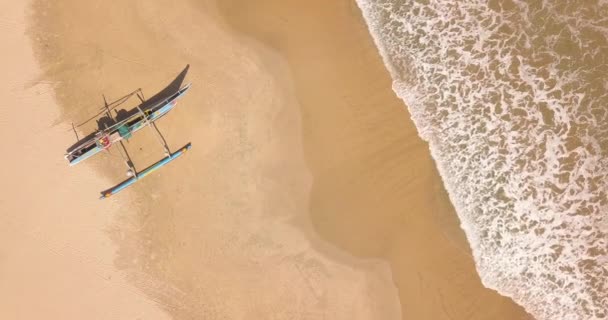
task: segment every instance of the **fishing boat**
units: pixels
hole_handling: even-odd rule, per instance
[[[142,101],[142,105],[136,108],[125,117],[119,121],[112,121],[111,125],[105,125],[83,139],[67,150],[65,157],[68,161],[69,165],[73,166],[105,150],[116,144],[122,148],[121,153],[125,159],[128,167],[127,174],[129,178],[115,186],[106,190],[102,191],[100,199],[105,199],[123,190],[154,171],[169,163],[183,154],[191,148],[191,143],[188,143],[174,152],[170,150],[155,124],[156,121],[165,115],[175,107],[179,99],[183,97],[190,88],[190,83],[167,97],[157,102],[150,106],[143,108],[144,102],[143,98],[138,95]],[[130,139],[133,134],[147,126],[151,126],[159,138],[165,152],[165,157],[156,162],[140,172],[136,171],[134,166],[128,155],[127,151],[122,141]],[[106,115],[113,120],[107,104],[106,105],[107,110]]]

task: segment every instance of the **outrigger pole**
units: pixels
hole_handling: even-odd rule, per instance
[[[102,192],[100,199],[104,199],[116,194],[139,180],[142,179],[150,173],[169,163],[180,156],[191,148],[191,143],[188,143],[177,151],[169,155],[155,163],[150,166],[142,171],[138,173],[134,172],[134,176],[107,190]]]
[[[119,140],[120,146],[122,150],[119,148],[119,153],[120,153],[128,168],[128,176],[131,176],[137,173],[137,172],[126,148],[122,140]],[[111,119],[114,124],[118,123],[117,119],[112,116],[111,111],[107,102],[105,95],[102,95],[106,112],[107,117]],[[136,92],[142,91],[139,88]],[[138,97],[139,97],[139,93],[136,93]],[[137,107],[140,111],[142,110],[138,107]]]

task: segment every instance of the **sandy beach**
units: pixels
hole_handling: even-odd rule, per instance
[[[418,136],[404,105],[391,90],[391,82],[354,1],[310,1],[305,4],[269,0],[252,3],[244,1],[134,1],[112,4],[64,0],[51,2],[35,0],[24,18],[22,5],[8,6],[0,20],[6,27],[0,30],[15,42],[7,66],[5,94],[23,109],[3,108],[0,119],[4,136],[21,137],[8,143],[24,157],[3,159],[4,192],[10,194],[0,202],[2,236],[5,244],[22,243],[0,246],[0,282],[9,284],[0,288],[0,300],[9,307],[0,309],[1,318],[31,318],[43,310],[60,319],[172,319],[531,319],[520,306],[481,285],[465,238],[425,144]],[[109,103],[140,87],[149,98],[173,81],[183,72],[183,84],[193,82],[191,92],[157,125],[173,150],[192,141],[191,152],[122,193],[100,203],[97,192],[124,179],[125,166],[116,152],[105,153],[71,169],[60,155],[75,140],[69,124],[82,122],[103,107],[104,97]],[[126,144],[138,169],[162,158],[162,150],[151,131],[145,129]],[[33,129],[8,120],[32,117]],[[95,122],[79,127],[79,135],[95,129]],[[130,99],[121,106],[127,109],[137,106],[137,99]],[[13,30],[28,27],[27,38]],[[38,310],[25,307],[32,304],[49,306]],[[35,193],[37,201],[23,201]],[[77,310],[70,301],[79,299]]]

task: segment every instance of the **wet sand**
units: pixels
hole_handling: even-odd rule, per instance
[[[177,319],[226,318],[333,319],[526,319],[520,307],[481,285],[464,238],[424,143],[418,137],[405,108],[390,89],[390,81],[354,2],[308,2],[300,5],[273,1],[256,2],[222,1],[219,9],[211,2],[134,1],[110,6],[101,2],[94,5],[73,0],[36,1],[31,37],[44,70],[43,80],[52,81],[62,110],[59,122],[79,122],[103,106],[102,93],[110,101],[141,87],[148,96],[162,89],[189,63],[185,82],[193,82],[193,88],[173,112],[157,124],[173,149],[192,140],[193,150],[175,162],[100,206],[133,207],[118,214],[109,234],[120,248],[114,264],[130,275],[130,280]],[[163,155],[151,132],[141,132],[127,144],[137,166],[143,167]],[[89,162],[116,183],[123,178],[124,168],[117,154],[103,154]],[[135,100],[125,103],[125,107],[135,107]]]
[[[306,158],[314,175],[309,210],[315,229],[323,238],[356,256],[386,259],[390,263],[394,281],[399,289],[403,319],[524,319],[530,318],[522,309],[511,301],[482,286],[476,273],[467,242],[429,154],[427,144],[419,139],[405,107],[391,89],[391,81],[373,44],[355,3],[348,1],[309,1],[305,4],[269,0],[252,3],[236,0],[220,2],[231,25],[239,31],[278,51],[287,58],[295,82],[296,94],[303,118],[303,139]]]

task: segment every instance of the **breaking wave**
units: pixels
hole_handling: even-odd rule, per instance
[[[492,0],[488,1],[410,0],[357,0],[373,36],[393,79],[393,89],[405,102],[422,138],[429,142],[430,148],[472,248],[477,268],[484,285],[512,298],[538,319],[608,319],[608,1],[530,1]]]

